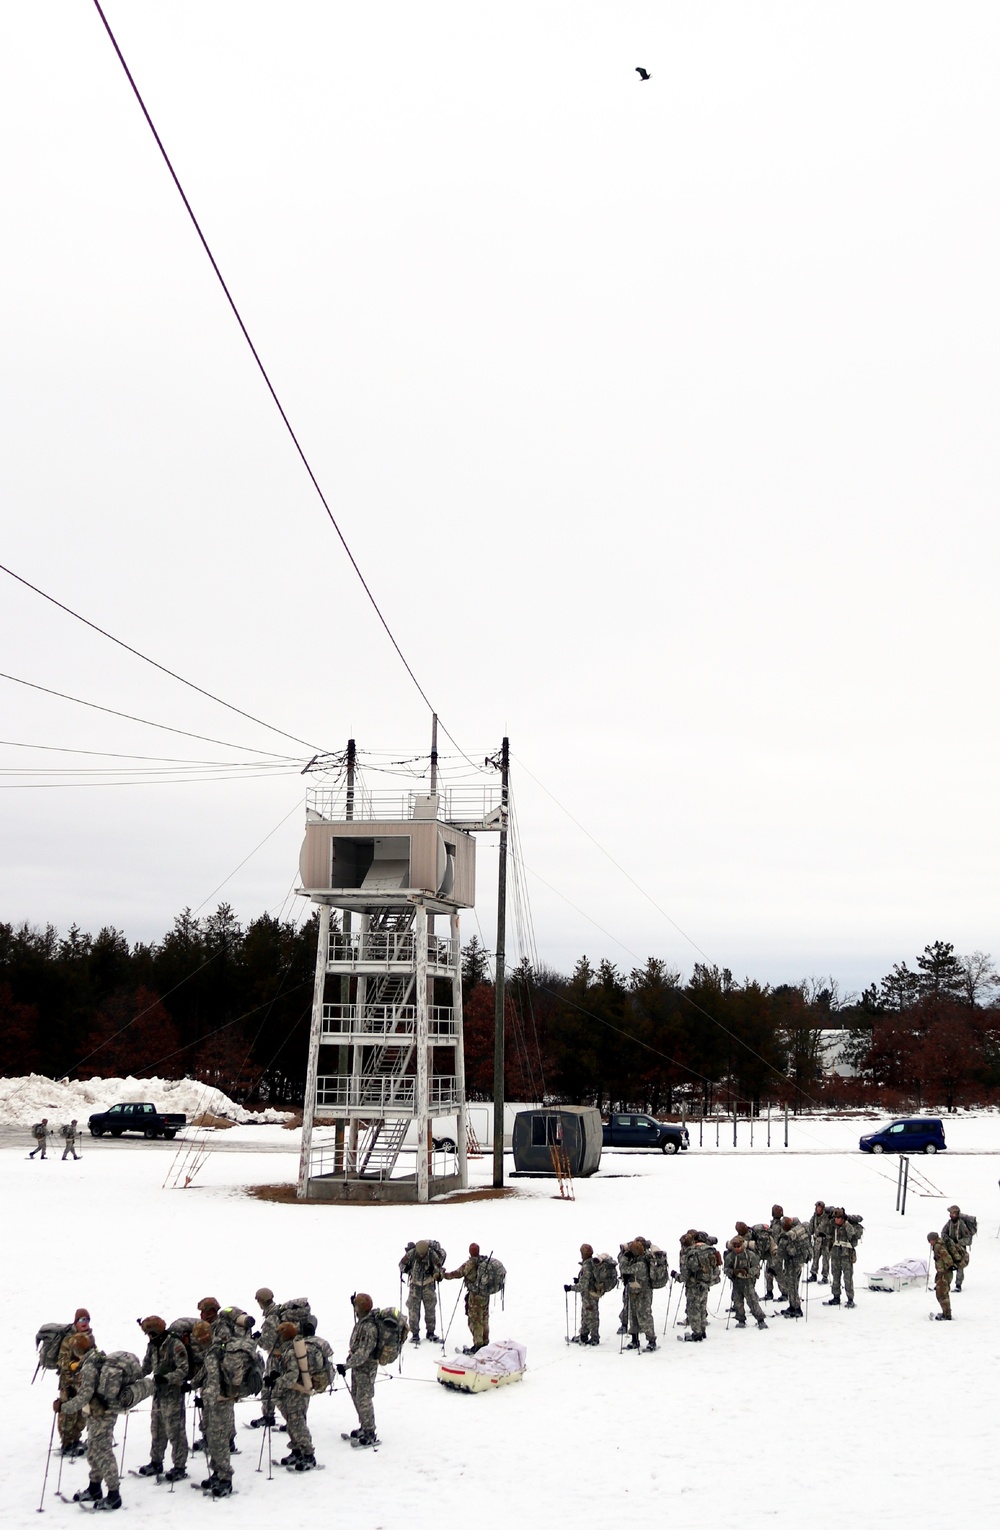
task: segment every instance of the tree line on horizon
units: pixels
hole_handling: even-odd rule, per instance
[[[856,996],[843,996],[832,978],[770,985],[700,962],[686,979],[655,956],[625,974],[607,960],[595,966],[582,956],[569,976],[523,962],[506,975],[506,1098],[557,1101],[660,1114],[756,1113],[770,1104],[794,1109],[872,1107],[886,1110],[991,1103],[1000,1097],[1000,977],[986,953],[958,956],[950,943],[936,941]],[[122,931],[108,926],[92,937],[74,924],[63,937],[53,926],[0,923],[0,1016],[6,1075],[197,1077],[244,1103],[293,1108],[303,1102],[317,934],[316,913],[301,924],[264,914],[243,926],[227,903],[200,919],[185,909],[161,941],[131,944]],[[467,1091],[469,1099],[492,1099],[495,997],[490,955],[475,936],[463,948],[463,1000]]]

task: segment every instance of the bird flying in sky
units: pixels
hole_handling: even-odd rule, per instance
[[[639,74],[641,81],[648,81],[650,77],[650,73],[644,68],[637,66],[635,71]]]

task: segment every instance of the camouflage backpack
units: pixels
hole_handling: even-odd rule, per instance
[[[60,1129],[60,1134],[64,1139],[69,1139],[75,1136],[76,1128],[69,1124],[64,1124]]]
[[[396,1361],[409,1333],[408,1324],[396,1308],[373,1309],[371,1316],[375,1321],[378,1336],[377,1341],[376,1354],[379,1366],[388,1366]]]
[[[670,1277],[669,1260],[665,1251],[653,1245],[645,1255],[648,1269],[650,1287],[655,1290],[664,1288],[669,1282]]]
[[[973,1238],[977,1235],[978,1229],[978,1224],[976,1216],[962,1211],[961,1216],[963,1221],[967,1224],[971,1238]]]
[[[476,1294],[489,1297],[501,1293],[505,1286],[506,1270],[500,1260],[491,1255],[479,1258],[474,1280],[474,1289]]]
[[[690,1255],[694,1270],[703,1284],[712,1285],[719,1283],[720,1278],[721,1257],[713,1246],[703,1245],[692,1249]]]
[[[250,1338],[233,1338],[226,1341],[219,1351],[219,1364],[220,1378],[225,1386],[228,1400],[236,1401],[258,1395],[262,1390],[264,1375],[263,1362],[255,1343]]]
[[[861,1215],[853,1214],[845,1214],[845,1221],[854,1227],[856,1234],[856,1239],[859,1243],[863,1237],[864,1229],[862,1225],[863,1219]]]
[[[180,1340],[184,1347],[187,1358],[188,1372],[189,1378],[195,1368],[191,1352],[190,1342],[191,1332],[198,1319],[190,1317],[181,1317],[170,1323],[166,1331],[166,1335]]]
[[[290,1322],[300,1325],[300,1332],[302,1323],[312,1317],[311,1308],[308,1298],[293,1298],[279,1306],[277,1318],[277,1323]]]
[[[324,1392],[332,1383],[332,1352],[328,1356],[321,1342],[314,1337],[310,1336],[304,1340],[312,1390],[314,1394]]]
[[[124,1388],[142,1380],[142,1365],[137,1356],[127,1351],[116,1351],[109,1353],[103,1357],[95,1390],[95,1394],[104,1405],[112,1406],[119,1402],[120,1395]],[[133,1404],[123,1398],[124,1406],[130,1406]]]
[[[599,1296],[604,1296],[616,1288],[619,1282],[618,1272],[615,1261],[609,1254],[595,1255],[592,1262],[594,1286]]]
[[[954,1240],[947,1238],[943,1240],[948,1251],[951,1256],[956,1269],[965,1269],[970,1261],[968,1250],[961,1244]]]
[[[35,1342],[38,1353],[38,1363],[40,1368],[50,1370],[58,1369],[59,1353],[63,1340],[74,1331],[74,1324],[45,1323],[41,1326],[35,1337]]]

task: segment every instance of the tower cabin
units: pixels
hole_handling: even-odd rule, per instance
[[[298,1191],[299,1198],[378,1201],[427,1199],[467,1184],[466,1129],[459,911],[475,901],[475,828],[494,827],[480,793],[463,820],[449,792],[376,796],[344,789],[310,793],[300,862],[301,892],[319,907],[319,929]],[[454,1152],[438,1152],[433,1145],[433,1121],[439,1117],[458,1118]],[[416,1146],[414,1170],[399,1156],[407,1139]]]

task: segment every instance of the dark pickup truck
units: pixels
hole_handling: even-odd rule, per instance
[[[613,1114],[603,1125],[603,1146],[659,1148],[664,1154],[674,1154],[680,1151],[686,1151],[689,1145],[689,1136],[686,1127],[659,1122],[646,1114]]]
[[[89,1115],[89,1128],[92,1136],[99,1137],[107,1133],[114,1137],[120,1137],[125,1131],[142,1132],[147,1139],[161,1137],[172,1140],[179,1130],[186,1125],[186,1116],[182,1114],[160,1114],[151,1103],[126,1103],[114,1105],[109,1111]]]

